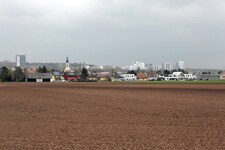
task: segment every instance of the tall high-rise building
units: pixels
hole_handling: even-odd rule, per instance
[[[25,67],[26,65],[26,55],[22,54],[17,54],[16,57],[16,66],[19,67]]]
[[[166,62],[162,64],[162,69],[165,70],[171,71],[172,69],[172,64],[170,62]]]
[[[138,70],[136,69],[147,70],[150,66],[151,65],[143,62],[136,61],[132,63],[134,64],[130,66],[129,69],[132,70]]]
[[[153,66],[153,69],[154,71],[158,71],[162,69],[162,66],[158,65],[159,66]]]
[[[184,61],[178,61],[176,64],[176,69],[178,70],[181,69],[179,70],[184,70],[185,68]]]

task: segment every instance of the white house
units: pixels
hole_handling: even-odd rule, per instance
[[[170,79],[182,80],[185,79],[185,76],[183,72],[173,72],[173,73],[169,75]]]
[[[193,80],[197,78],[197,77],[191,74],[185,74],[182,72],[173,72],[173,74],[170,74],[168,78],[168,80],[185,80],[183,79],[188,80]]]
[[[119,76],[123,77],[120,79],[123,81],[132,81],[137,80],[137,77],[133,74],[122,74]]]
[[[184,74],[186,80],[195,80],[197,77],[191,74]]]
[[[220,80],[225,80],[225,73],[222,73],[220,76]]]

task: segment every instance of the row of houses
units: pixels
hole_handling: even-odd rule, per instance
[[[163,80],[167,81],[174,80],[225,80],[225,73],[221,74],[198,74],[200,75],[185,74],[182,72],[175,72],[165,77],[152,72],[150,73],[146,73],[130,74],[116,73],[112,75],[108,72],[102,72],[98,73],[94,73],[90,74],[89,75],[86,80],[89,81],[96,81],[94,82],[103,81],[150,81],[154,81],[159,80],[159,81]],[[26,77],[26,82],[55,82],[74,81],[79,81],[80,77],[81,76],[73,72],[65,72],[55,71],[51,73],[38,73],[28,74]]]
[[[225,73],[219,74],[199,74],[195,75],[191,74],[185,74],[182,72],[175,72],[173,73],[168,75],[168,77],[160,76],[162,77],[158,76],[158,80],[160,77],[160,79],[165,80],[225,80]]]
[[[169,76],[164,76],[160,75],[155,72],[144,73],[132,74],[116,73],[112,74],[109,72],[101,72],[97,73],[89,73],[89,76],[84,80],[87,81],[134,81],[139,80],[143,81],[148,80],[152,81],[157,80],[167,80],[165,81],[174,80],[225,80],[225,74],[200,74],[198,75],[186,74],[182,72],[172,72],[174,73],[167,75]],[[50,73],[38,73],[28,74],[26,77],[26,82],[55,82],[74,81],[78,81],[81,79],[81,75],[78,74],[71,70],[68,57],[67,56],[66,62],[66,66],[63,72],[58,71],[54,71]]]
[[[71,72],[63,72],[65,73],[58,71],[53,71],[55,72],[47,73],[37,73],[39,72],[33,73],[26,75],[26,82],[54,82],[71,81],[78,81],[79,75],[75,74],[77,73]]]
[[[28,74],[26,77],[26,82],[56,82],[73,81],[79,81],[80,77],[80,75],[76,74],[73,72],[65,72],[63,73],[59,71],[55,71],[51,73],[36,73]],[[101,72],[99,73],[95,73],[89,74],[89,75],[86,80],[89,81],[119,81],[144,80],[148,80],[148,75],[145,73],[141,73],[136,75],[132,74],[116,74],[112,75],[108,72]]]

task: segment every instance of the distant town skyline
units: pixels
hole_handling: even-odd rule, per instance
[[[172,69],[177,69],[177,63],[181,62],[184,63],[184,61],[183,60],[171,61],[162,61],[158,63],[146,62],[142,61],[138,61],[136,60],[131,62],[127,62],[129,63],[124,65],[118,64],[99,64],[86,62],[76,61],[70,60],[68,56],[62,61],[63,60],[51,61],[27,61],[26,58],[27,57],[26,54],[22,53],[19,53],[15,55],[16,57],[16,59],[12,60],[7,59],[3,60],[0,60],[0,62],[10,62],[15,63],[16,66],[18,66],[18,56],[22,56],[25,57],[23,61],[27,62],[28,63],[66,63],[68,57],[70,63],[83,63],[91,65],[106,66],[118,66],[124,68],[132,68],[133,65],[135,66],[134,63],[144,63],[146,65],[152,65],[153,68],[155,68],[159,67],[161,69],[171,70]],[[207,68],[202,67],[190,66],[185,64],[185,67],[182,68],[186,69],[190,68],[197,69],[225,69],[225,68],[213,68],[205,67]],[[170,69],[166,68],[168,67],[168,64]],[[167,65],[167,67],[164,66]],[[132,70],[134,69],[130,69]]]
[[[214,1],[210,0],[167,0],[169,1],[161,0],[141,0],[137,1],[133,0],[114,0],[110,1],[100,0],[85,0],[81,1],[73,0],[68,0],[64,1],[58,0],[35,0],[31,1],[27,0],[1,0],[0,5],[0,61],[7,60],[15,62],[15,55],[21,53],[26,54],[27,58],[27,62],[64,62],[67,55],[71,62],[84,62],[92,64],[105,65],[116,65],[123,66],[131,64],[134,61],[138,61],[160,65],[164,62],[176,62],[180,60],[184,61],[187,67],[196,68],[206,68],[225,69],[224,57],[225,55],[225,46],[224,42],[225,36],[225,1],[221,0]]]

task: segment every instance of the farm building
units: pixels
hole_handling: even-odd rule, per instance
[[[52,82],[52,74],[50,73],[31,73],[33,74],[28,74],[26,77],[26,82]]]
[[[220,75],[218,74],[199,74],[198,76],[197,74],[197,79],[200,80],[220,80]]]

